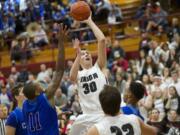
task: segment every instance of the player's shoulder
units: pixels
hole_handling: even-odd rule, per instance
[[[121,107],[121,109],[122,113],[127,114],[132,114],[133,113],[132,109],[128,106],[125,106]]]

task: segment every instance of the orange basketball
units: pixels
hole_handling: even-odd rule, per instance
[[[87,18],[91,15],[90,14],[91,11],[89,6],[86,2],[82,1],[79,1],[73,4],[72,5],[70,9],[70,14],[75,20],[79,21],[83,21],[87,19],[89,19]]]

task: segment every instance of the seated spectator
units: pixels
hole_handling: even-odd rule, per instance
[[[116,24],[118,22],[122,21],[123,17],[122,18],[122,13],[119,6],[118,6],[114,4],[112,4],[111,9],[108,15],[108,21],[107,19],[109,25],[110,24]]]
[[[55,97],[55,105],[60,108],[63,109],[65,109],[65,107],[67,103],[67,99],[66,95],[62,93],[61,89],[59,88],[56,92],[54,99]]]
[[[16,82],[19,75],[19,73],[16,68],[17,67],[12,67],[11,70],[11,74],[10,72],[9,78],[13,78]]]
[[[95,12],[95,20],[100,21],[107,21],[107,18],[109,13],[111,9],[111,5],[106,1],[104,0],[99,1],[96,5],[97,6]]]
[[[39,27],[41,28],[37,29],[39,30],[35,32],[34,36],[34,40],[36,44],[38,47],[42,47],[46,45],[48,45],[49,42],[45,31],[44,32],[43,28]]]
[[[145,54],[149,54],[148,53],[150,49],[149,44],[151,40],[147,32],[142,32],[141,36],[141,40],[139,44],[139,50],[144,50]]]
[[[147,125],[148,124],[152,126],[156,127],[160,130],[159,131],[158,135],[164,135],[164,132],[165,134],[167,129],[166,126],[166,121],[165,121],[161,119],[160,118],[160,113],[158,109],[154,108],[149,112],[149,120],[147,121]]]
[[[174,86],[170,86],[169,89],[168,94],[169,92],[169,96],[166,103],[165,108],[168,110],[173,110],[177,112],[177,114],[180,114],[180,97],[177,92],[176,88]]]
[[[175,86],[176,89],[179,96],[180,96],[180,80],[179,76],[178,71],[174,70],[176,71],[172,71],[171,74],[172,80],[172,84],[171,85]]]
[[[179,22],[178,18],[173,18],[172,21],[172,23],[170,27],[168,33],[167,31],[167,35],[169,39],[169,41],[170,43],[174,41],[175,36],[178,35],[180,36],[180,29]]]
[[[11,101],[12,99],[10,93],[8,92],[6,87],[4,86],[6,85],[2,85],[1,88],[0,99],[0,103],[5,105],[9,107],[10,109],[11,105]]]
[[[117,73],[116,72],[119,67],[123,69],[123,71],[127,71],[129,65],[127,60],[122,57],[116,56],[115,59],[112,64],[112,69],[113,73]]]
[[[114,59],[113,60],[118,57],[122,57],[125,58],[125,51],[124,50],[120,45],[118,40],[114,40],[113,47],[111,51],[111,54],[110,59]]]
[[[15,31],[15,24],[14,20],[12,16],[8,14],[4,14],[3,19],[3,31],[5,34],[14,33]]]
[[[145,62],[146,60],[145,61],[146,54],[144,50],[142,50],[144,49],[140,50],[139,54],[140,58],[138,60],[137,59],[135,64],[134,67],[136,64],[137,71],[139,76],[141,76],[143,71]]]
[[[16,40],[13,40],[11,46],[11,51],[10,49],[11,56],[11,60],[13,65],[16,61],[19,61],[21,59],[20,46]]]
[[[159,32],[163,32],[163,28],[164,28],[166,27],[168,23],[166,18],[167,16],[167,12],[162,9],[159,2],[156,2],[153,6],[153,12],[151,18],[152,16],[152,20],[149,21],[147,27],[146,26],[146,31],[151,31],[153,27],[154,28],[157,28]]]
[[[149,56],[152,57],[152,58],[154,62],[154,63],[158,64],[160,59],[160,56],[165,54],[164,53],[164,52],[161,47],[162,47],[163,44],[158,45],[157,41],[151,41],[150,44],[150,49],[148,53]]]
[[[46,68],[46,65],[45,64],[41,64],[40,67],[41,72],[39,72],[37,76],[37,80],[42,81],[40,80],[45,81],[46,81],[47,78],[49,78],[49,74]]]
[[[73,111],[73,113],[76,117],[77,116],[82,113],[82,112],[79,101],[78,96],[76,93],[74,96],[74,101],[72,102],[71,111]]]
[[[17,82],[20,82],[25,83],[28,79],[29,74],[26,68],[23,68],[19,75],[18,74]]]
[[[171,109],[171,110],[168,111],[168,121],[167,126],[169,130],[168,134],[172,134],[177,135],[180,133],[180,121],[178,117],[178,115],[176,111],[176,110]]]
[[[157,74],[158,70],[157,69],[157,65],[155,64],[150,56],[146,56],[146,58],[143,69],[142,70],[142,75],[145,74],[149,75],[156,74]]]
[[[4,84],[6,84],[6,79],[3,73],[0,71],[0,86]]]
[[[124,94],[126,87],[125,75],[124,72],[119,72],[117,71],[115,75],[115,83],[114,84],[119,91],[120,94]]]
[[[172,78],[170,76],[170,72],[169,68],[165,67],[163,70],[162,75],[162,83],[166,86],[164,87],[169,87],[172,82]]]

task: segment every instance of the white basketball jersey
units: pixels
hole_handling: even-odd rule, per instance
[[[98,131],[99,135],[141,135],[140,122],[139,124],[138,118],[134,115],[128,115],[120,114],[120,115],[113,117],[107,116],[99,123],[95,124],[96,127]]]
[[[102,90],[103,89],[105,84],[107,84],[107,82],[106,78],[104,74],[100,69],[97,63],[91,68],[89,69],[83,69],[83,70],[78,72],[77,81],[78,79],[78,92],[80,104],[82,109],[83,113],[89,114],[94,113],[101,113],[103,112],[99,101],[99,94]]]

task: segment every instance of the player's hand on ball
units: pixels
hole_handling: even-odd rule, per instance
[[[69,32],[67,26],[65,25],[64,27],[63,24],[60,24],[59,26],[59,30],[58,34],[59,40],[64,40],[67,36]]]
[[[82,23],[86,23],[87,24],[91,22],[92,20],[92,12],[90,12],[90,16],[88,17],[89,18],[83,21],[79,21]]]
[[[79,39],[75,38],[77,39],[73,40],[73,47],[75,48],[77,55],[81,55],[81,52],[80,43]]]

